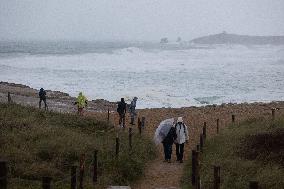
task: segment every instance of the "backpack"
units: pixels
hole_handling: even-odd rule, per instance
[[[44,90],[43,89],[39,91],[39,96],[40,98],[44,98],[46,94]]]
[[[117,112],[119,113],[123,113],[125,108],[126,108],[126,103],[120,102],[118,103]]]
[[[184,129],[184,133],[186,136],[186,130],[185,125],[186,124],[182,123]],[[177,127],[178,123],[175,124],[175,129],[177,129]]]

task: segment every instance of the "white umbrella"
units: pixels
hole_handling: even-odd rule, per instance
[[[161,122],[155,132],[154,140],[156,144],[158,144],[162,142],[167,135],[171,128],[174,123],[174,118],[169,118],[171,119],[167,119]]]

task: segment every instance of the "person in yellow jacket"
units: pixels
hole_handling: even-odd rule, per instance
[[[77,98],[77,101],[74,103],[77,104],[78,109],[78,113],[79,115],[83,115],[83,109],[86,107],[87,103],[87,99],[83,94],[82,92],[79,92],[79,94]]]

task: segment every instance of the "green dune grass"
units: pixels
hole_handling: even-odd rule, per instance
[[[283,118],[276,121],[262,119],[256,120],[250,120],[239,125],[231,125],[225,129],[218,135],[206,141],[204,151],[201,155],[201,178],[202,188],[212,188],[213,184],[213,166],[216,165],[221,167],[221,188],[226,189],[238,189],[249,188],[249,181],[257,181],[261,189],[275,189],[284,188],[284,120]],[[182,181],[182,188],[192,188],[191,183],[191,159],[186,164]]]
[[[115,140],[116,134],[112,126],[105,122],[98,121],[91,118],[81,117],[72,114],[63,114],[52,112],[46,112],[30,107],[25,107],[14,104],[0,104],[0,159],[4,159],[8,161],[8,179],[9,189],[18,188],[41,188],[41,180],[43,176],[49,176],[53,178],[52,185],[56,188],[70,188],[70,169],[73,164],[79,166],[80,154],[86,154],[85,182],[85,188],[93,188],[92,177],[92,164],[94,151],[98,149],[98,155],[99,177],[95,188],[105,188],[105,186],[113,184],[120,185],[127,185],[140,178],[143,173],[146,162],[155,158],[156,152],[151,140],[137,134],[133,134],[133,148],[129,152],[128,139],[128,135],[126,131],[120,133],[120,153],[117,159],[115,155]]]

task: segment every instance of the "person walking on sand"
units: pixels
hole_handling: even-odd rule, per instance
[[[47,107],[46,96],[46,91],[42,88],[40,89],[38,94],[40,99],[39,102],[39,109],[41,109],[41,104],[43,100],[45,106],[45,110],[47,110],[48,106]]]
[[[186,125],[184,124],[183,119],[182,117],[178,117],[177,122],[175,125],[175,128],[177,137],[175,141],[176,148],[176,152],[177,160],[178,161],[181,163],[183,163],[184,145],[184,143],[188,143],[189,138],[188,129]]]
[[[163,161],[166,162],[171,163],[172,146],[177,137],[176,132],[174,125],[175,124],[173,124],[170,129],[167,135],[162,142],[163,143],[164,153],[165,160]]]
[[[119,115],[119,124],[123,129],[125,126],[125,120],[126,108],[126,104],[123,97],[122,99],[121,97],[121,100],[118,104],[117,111]]]
[[[133,125],[135,125],[134,120],[135,120],[136,112],[136,103],[138,98],[136,97],[134,97],[133,100],[132,100],[129,108],[131,120],[130,124]]]
[[[77,111],[78,115],[83,115],[83,109],[86,107],[87,103],[87,99],[83,94],[82,92],[79,92],[79,94],[77,98],[77,100],[74,104],[76,105],[77,103],[78,113]]]

